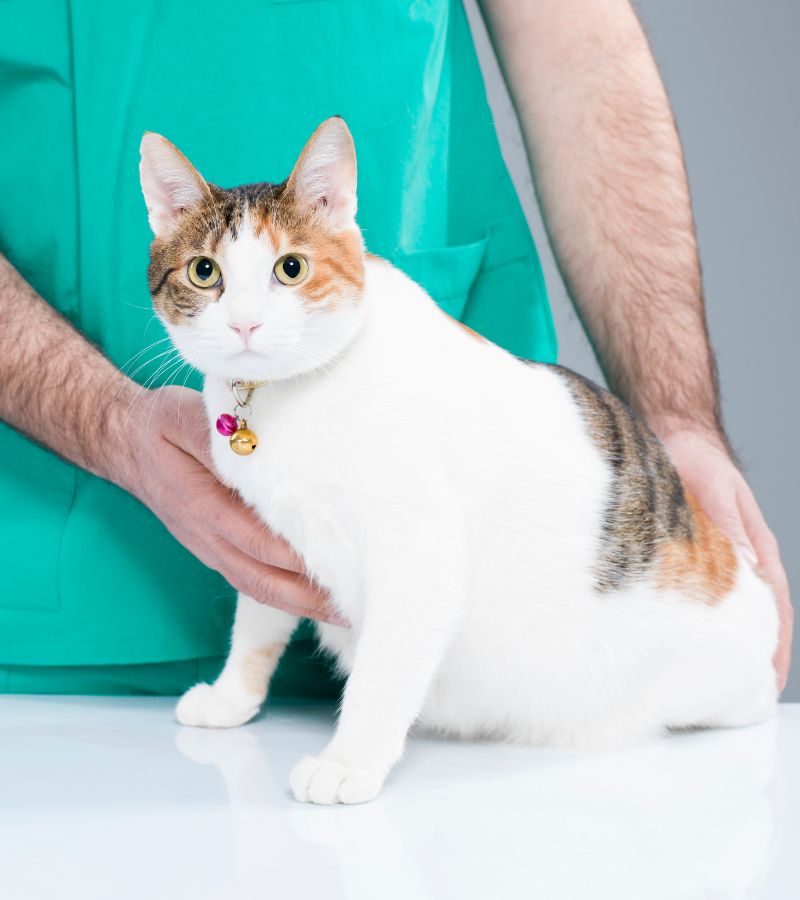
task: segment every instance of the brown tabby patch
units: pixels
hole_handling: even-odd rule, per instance
[[[661,544],[666,541],[692,541],[695,521],[680,479],[660,442],[645,424],[618,399],[592,382],[568,370],[557,367],[581,410],[593,439],[612,468],[611,492],[604,517],[602,537],[603,543],[597,569],[597,587],[602,593],[648,573]]]
[[[613,476],[610,496],[604,518],[601,553],[597,568],[596,590],[603,592],[652,573],[659,589],[675,589],[692,599],[711,604],[719,602],[733,587],[736,579],[737,559],[732,543],[710,520],[684,487],[664,448],[645,423],[619,400],[590,381],[568,370],[557,367],[581,410],[593,439],[612,467]]]
[[[174,232],[167,240],[155,238],[151,244],[148,280],[154,306],[170,323],[176,324],[201,312],[208,303],[218,300],[221,293],[220,289],[210,288],[200,289],[191,284],[186,273],[187,266],[193,257],[206,254],[213,257],[221,239],[226,232],[234,234],[241,221],[241,212],[227,192],[209,184],[211,197],[183,213]]]
[[[197,288],[188,280],[186,269],[192,257],[206,254],[213,259],[224,236],[236,239],[246,216],[250,218],[255,236],[263,236],[273,249],[286,248],[301,253],[309,259],[310,275],[296,290],[308,305],[324,304],[327,309],[335,309],[343,296],[352,297],[364,288],[364,254],[359,234],[355,231],[335,232],[329,229],[322,214],[300,207],[285,182],[281,184],[261,183],[225,189],[209,184],[212,196],[195,207],[183,213],[173,234],[168,240],[153,240],[148,277],[154,306],[172,324],[199,314],[208,303],[219,300],[221,289]]]

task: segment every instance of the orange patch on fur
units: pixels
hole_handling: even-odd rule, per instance
[[[272,247],[276,249],[280,246],[280,232],[278,226],[271,216],[267,215],[252,215],[255,236],[259,237],[266,233],[267,239]]]
[[[362,293],[364,285],[364,254],[360,236],[355,232],[333,233],[322,230],[308,230],[294,235],[290,232],[290,243],[307,248],[311,267],[310,277],[298,288],[305,301],[316,303],[324,299],[329,299],[332,307],[344,296]]]
[[[462,322],[454,319],[457,325],[460,327],[470,335],[477,340],[484,343],[488,342],[484,336],[477,332],[469,326]]]
[[[265,696],[267,691],[268,683],[276,667],[285,646],[283,643],[276,643],[250,652],[245,658],[242,665],[242,678],[244,687],[249,693],[259,696]]]
[[[368,251],[366,251],[364,256],[374,262],[379,263],[387,266],[391,266],[391,263],[385,258]]]
[[[310,275],[297,289],[305,303],[316,305],[325,300],[327,308],[335,310],[343,299],[357,300],[364,287],[364,251],[360,233],[355,230],[340,232],[332,231],[321,216],[298,207],[290,189],[284,187],[273,202],[250,212],[256,236],[265,236],[276,252],[296,252],[307,257],[310,264]]]
[[[686,492],[687,502],[692,512],[693,534],[690,539],[669,541],[662,545],[656,564],[656,580],[659,590],[676,589],[699,601],[712,605],[721,601],[735,585],[738,562],[733,543],[708,517],[690,494]]]
[[[488,343],[488,340],[484,336],[477,332],[469,326],[442,310],[443,313],[455,324],[477,340],[484,343]]]

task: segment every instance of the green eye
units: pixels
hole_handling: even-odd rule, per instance
[[[200,288],[207,288],[217,286],[221,278],[221,272],[217,262],[207,257],[201,256],[193,258],[188,266],[187,274],[191,283]]]
[[[307,277],[308,271],[308,261],[303,257],[296,254],[286,254],[277,261],[274,268],[274,273],[279,282],[285,285],[295,285],[300,283]]]

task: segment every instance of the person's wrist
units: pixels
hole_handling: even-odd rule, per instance
[[[701,418],[672,414],[647,416],[647,424],[665,446],[679,439],[690,440],[701,440],[716,447],[731,456],[731,450],[727,437],[721,427],[714,421]]]
[[[140,392],[146,390],[123,375],[113,391],[113,398],[106,411],[104,422],[104,442],[106,446],[112,448],[112,452],[104,454],[97,464],[97,473],[130,493],[138,495],[140,483],[140,468],[145,450],[142,439],[143,431],[139,410],[149,404],[143,404]]]

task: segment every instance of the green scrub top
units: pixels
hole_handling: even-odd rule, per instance
[[[225,186],[285,178],[315,125],[334,113],[344,116],[355,138],[359,163],[359,221],[369,250],[387,257],[424,285],[445,310],[518,355],[553,362],[556,346],[539,260],[500,151],[462,4],[448,0],[303,0],[115,0],[3,0],[0,14],[0,249],[40,294],[121,367],[165,332],[153,316],[145,278],[150,234],[138,179],[138,145],[144,130],[159,131],[181,148],[208,179]],[[0,423],[0,667],[43,667],[63,674],[65,667],[187,663],[224,654],[234,602],[230,588],[177,543],[147,508],[112,484],[90,476]],[[133,375],[142,384],[158,371],[158,357]],[[153,379],[153,386],[169,381],[169,369]],[[126,368],[131,373],[155,348]]]

